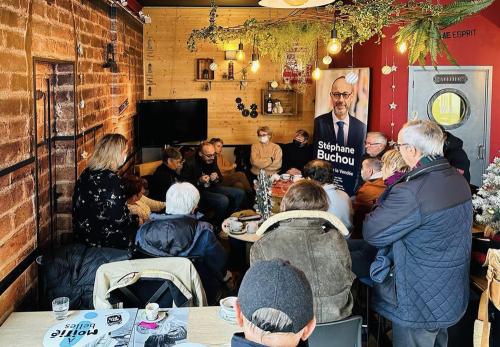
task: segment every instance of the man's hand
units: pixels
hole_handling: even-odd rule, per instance
[[[216,181],[218,178],[218,174],[215,172],[214,172],[210,174],[210,181]]]
[[[199,180],[199,182],[203,184],[208,183],[209,183],[210,179],[210,176],[206,175],[202,175]]]

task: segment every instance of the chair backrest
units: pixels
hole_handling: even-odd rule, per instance
[[[361,347],[361,334],[362,316],[352,316],[340,321],[318,324],[312,334],[308,339],[310,347]]]
[[[175,300],[181,294],[190,301],[187,305],[194,306],[201,306],[206,305],[206,298],[202,283],[194,266],[190,260],[184,258],[170,257],[165,258],[137,259],[106,264],[99,267],[97,271],[94,285],[93,300],[95,309],[109,309],[117,302],[123,302],[136,307],[140,304],[150,301],[154,301],[161,299],[166,300],[165,304],[172,301],[177,306],[185,306],[185,302],[182,298]]]
[[[187,306],[190,301],[172,281],[162,278],[139,278],[138,281],[127,286],[117,288],[109,293],[109,302],[113,305],[120,304],[121,307],[126,308],[133,308],[137,307],[141,308],[152,302],[157,303],[163,308]]]

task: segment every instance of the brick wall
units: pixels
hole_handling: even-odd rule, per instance
[[[77,139],[77,160],[78,174],[87,164],[82,155],[84,151],[91,153],[95,143],[103,134],[110,132],[120,132],[133,140],[132,117],[135,113],[135,102],[142,98],[143,88],[142,53],[142,26],[122,10],[117,9],[115,21],[111,22],[109,5],[103,0],[52,0],[1,0],[0,5],[0,135],[0,171],[23,161],[31,163],[0,177],[0,281],[40,244],[51,241],[44,233],[37,241],[36,222],[34,163],[32,159],[35,154],[34,127],[41,131],[44,122],[34,125],[34,112],[39,110],[39,104],[34,102],[33,92],[34,61],[49,60],[56,66],[55,101],[58,106],[53,112],[57,119],[55,130],[57,136],[72,136],[76,125],[76,133],[85,134]],[[57,227],[61,233],[71,229],[70,206],[74,180],[75,153],[73,141],[59,141],[55,144],[54,167],[58,178],[57,191],[61,195],[58,199]],[[0,297],[0,324],[26,297],[31,300],[36,292],[36,266],[31,265]],[[110,42],[114,43],[119,72],[114,74],[102,67],[105,57],[105,47]],[[127,98],[129,106],[119,115],[118,108]],[[85,100],[85,108],[78,107],[80,100]],[[82,48],[81,54],[76,53],[78,43]],[[48,218],[46,210],[42,213],[41,219]],[[102,124],[97,131],[88,130]],[[39,164],[45,160],[41,152]],[[128,143],[131,151],[133,147],[132,140]]]

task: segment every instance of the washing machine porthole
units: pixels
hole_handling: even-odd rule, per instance
[[[428,117],[433,121],[443,126],[446,130],[455,129],[461,126],[466,122],[470,115],[470,104],[467,98],[463,92],[453,88],[448,88],[437,91],[431,98],[428,103],[427,108]]]

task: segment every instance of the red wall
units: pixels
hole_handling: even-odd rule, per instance
[[[395,102],[398,106],[394,113],[394,139],[398,138],[397,133],[401,127],[407,120],[408,74],[408,66],[407,55],[397,52],[392,35],[396,32],[396,28],[392,28],[386,31],[386,36],[378,46],[373,40],[355,48],[354,53],[354,66],[359,67],[371,67],[371,84],[369,129],[383,132],[390,136],[391,132],[391,113],[388,105],[392,102],[392,76],[395,76]],[[450,51],[460,65],[493,66],[490,135],[490,161],[496,156],[500,156],[500,1],[496,1],[493,5],[476,15],[469,18],[458,24],[444,30],[451,31],[475,29],[475,36],[444,39]],[[351,65],[351,52],[335,57],[331,67],[345,67]],[[381,74],[381,69],[387,58],[388,65],[392,65],[393,59],[398,68],[396,72],[387,76]],[[445,58],[438,59],[438,65],[452,65]],[[431,65],[429,60],[427,65]]]

